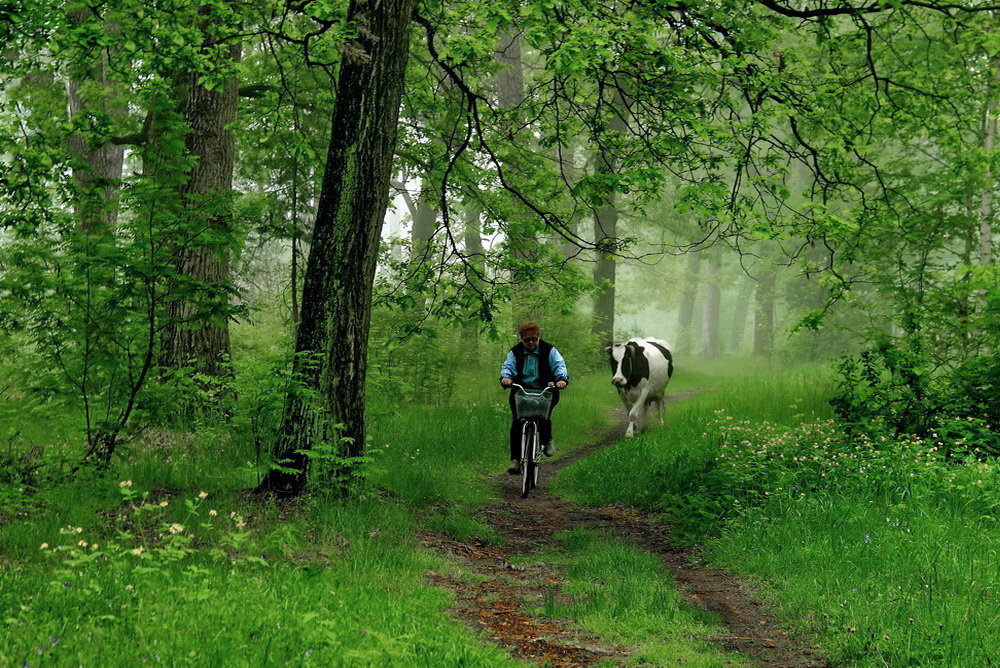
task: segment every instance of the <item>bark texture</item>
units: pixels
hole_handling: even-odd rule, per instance
[[[184,283],[209,289],[211,295],[205,300],[198,294],[172,301],[168,306],[168,325],[164,338],[163,365],[178,369],[192,364],[196,372],[217,376],[224,372],[223,364],[230,352],[228,321],[228,292],[231,287],[230,262],[228,245],[231,229],[231,196],[235,150],[234,135],[228,128],[235,119],[239,84],[234,78],[218,89],[209,89],[200,83],[198,72],[188,72],[181,76],[183,96],[180,106],[184,122],[189,129],[185,138],[186,154],[195,161],[188,176],[178,190],[184,205],[185,223],[174,258],[175,269]],[[239,47],[235,46],[229,56],[234,60],[239,59]]]
[[[297,331],[295,373],[305,391],[292,391],[288,396],[275,454],[291,470],[272,470],[261,483],[260,491],[282,494],[298,494],[307,481],[310,450],[339,436],[351,440],[343,442],[339,453],[347,458],[363,453],[365,438],[365,380],[373,282],[382,225],[386,211],[398,117],[408,51],[409,25],[414,0],[351,0],[347,22],[358,26],[358,38],[346,46],[338,82],[330,145],[305,276],[302,303],[302,318]]]

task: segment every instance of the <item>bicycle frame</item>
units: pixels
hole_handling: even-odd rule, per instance
[[[517,417],[521,424],[521,442],[522,498],[526,498],[531,489],[537,487],[538,467],[542,456],[539,433],[539,421],[548,415],[551,409],[552,393],[552,387],[547,387],[540,391],[531,391],[516,383],[510,386],[516,388],[515,401],[515,409]],[[517,403],[517,398],[526,397],[534,399],[544,397],[548,393],[547,402],[531,401],[530,405],[525,402],[525,415],[521,416],[521,405]]]

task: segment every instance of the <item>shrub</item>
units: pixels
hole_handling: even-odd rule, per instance
[[[1000,454],[1000,358],[996,353],[974,356],[955,366],[935,369],[915,336],[896,342],[885,340],[854,356],[844,358],[839,365],[840,377],[831,403],[838,417],[851,432],[878,435],[932,437],[941,440],[947,454],[987,453],[993,455]]]

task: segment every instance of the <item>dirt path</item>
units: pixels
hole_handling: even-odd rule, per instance
[[[561,581],[558,569],[540,564],[524,567],[511,565],[510,560],[557,548],[554,533],[581,528],[598,529],[628,540],[658,557],[672,570],[685,596],[694,604],[721,616],[727,632],[706,638],[727,651],[740,652],[762,666],[826,666],[814,649],[781,628],[760,602],[754,599],[747,583],[723,571],[700,566],[690,553],[671,544],[666,528],[649,513],[618,506],[589,508],[561,500],[548,492],[548,482],[555,473],[597,449],[615,443],[624,433],[623,425],[596,433],[585,446],[541,469],[539,487],[528,499],[520,499],[519,476],[496,475],[503,497],[481,509],[476,516],[506,537],[504,546],[488,546],[473,540],[465,543],[437,534],[423,534],[423,544],[461,563],[478,575],[476,583],[429,573],[432,583],[454,590],[457,598],[457,614],[488,634],[514,656],[553,666],[585,666],[601,661],[623,662],[629,651],[562,625],[554,620],[529,616],[523,609],[542,605],[548,597],[557,596]]]

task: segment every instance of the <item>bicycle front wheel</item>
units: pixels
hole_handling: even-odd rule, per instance
[[[522,473],[521,492],[522,498],[526,498],[531,489],[536,486],[537,478],[537,465],[536,461],[538,442],[537,425],[531,421],[527,421],[524,425],[522,432],[522,448],[521,452],[522,466]]]

